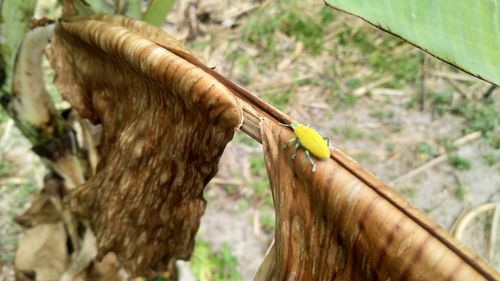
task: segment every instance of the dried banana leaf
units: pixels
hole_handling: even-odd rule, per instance
[[[283,150],[283,146],[293,135],[288,128],[269,122],[261,122],[261,128],[266,167],[269,174],[276,215],[275,243],[254,280],[439,280],[499,280],[499,275],[470,251],[459,245],[444,231],[380,182],[372,178],[368,181],[345,168],[343,164],[333,159],[327,159],[318,163],[318,172],[312,173],[310,164],[302,152],[298,152],[295,160],[290,159],[291,151]],[[339,151],[334,151],[333,158],[347,158]],[[358,172],[365,173],[359,166]]]
[[[50,60],[58,75],[55,82],[62,94],[82,116],[103,125],[103,138],[100,149],[101,159],[94,176],[70,195],[68,201],[73,211],[89,221],[97,237],[100,257],[109,251],[114,251],[131,274],[152,276],[165,269],[168,263],[176,259],[189,259],[194,246],[194,238],[206,203],[202,195],[204,186],[217,172],[218,161],[226,145],[242,122],[242,111],[238,101],[223,85],[203,71],[173,54],[162,46],[167,45],[171,48],[183,49],[181,44],[162,31],[144,23],[120,16],[92,16],[64,18],[57,27],[50,54]]]

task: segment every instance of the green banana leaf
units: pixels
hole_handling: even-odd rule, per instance
[[[152,0],[142,18],[142,20],[147,22],[158,27],[162,25],[165,21],[166,16],[176,2],[175,0]]]
[[[416,46],[441,59],[475,76],[496,84],[500,84],[500,2],[493,0],[345,0],[325,0],[326,4],[334,8],[357,16],[374,25],[406,40]]]

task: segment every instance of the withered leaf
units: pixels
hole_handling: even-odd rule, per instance
[[[94,176],[70,195],[68,201],[73,211],[89,220],[98,240],[99,257],[110,251],[115,252],[122,263],[134,275],[152,275],[166,269],[167,264],[174,259],[188,259],[193,249],[194,239],[206,203],[202,196],[204,186],[216,173],[219,158],[225,146],[242,122],[242,113],[238,100],[221,84],[203,71],[161,47],[167,45],[173,48],[183,48],[181,44],[162,31],[139,21],[116,16],[91,16],[66,18],[58,24],[49,54],[51,63],[57,72],[56,84],[63,95],[82,116],[103,125],[103,137],[100,147],[101,158]]]
[[[318,162],[318,169],[316,173],[311,173],[311,166],[302,152],[298,152],[295,160],[290,159],[291,151],[282,149],[283,145],[294,135],[287,127],[261,121],[261,130],[266,166],[269,175],[276,214],[275,244],[259,270],[255,280],[468,280],[500,280],[500,276],[474,254],[459,245],[444,231],[382,184],[376,188],[367,184],[333,159],[328,159]]]
[[[20,242],[16,254],[15,264],[16,280],[59,280],[66,267],[69,258],[66,246],[66,240],[67,236],[62,222],[57,223],[48,223],[38,225],[26,231],[25,237]]]

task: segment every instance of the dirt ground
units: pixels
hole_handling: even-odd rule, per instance
[[[351,156],[398,192],[413,205],[427,214],[446,230],[450,231],[461,214],[489,202],[500,202],[500,154],[498,143],[500,132],[500,90],[426,54],[418,49],[355,18],[323,7],[322,1],[304,1],[299,4],[292,1],[178,1],[164,28],[182,40],[210,66],[260,96],[300,122],[309,124],[331,139],[335,146]],[[272,241],[273,215],[265,168],[262,161],[261,146],[239,132],[228,146],[220,163],[219,172],[207,188],[205,194],[208,204],[197,239],[208,241],[216,251],[227,243],[238,262],[238,268],[243,280],[251,280]],[[0,125],[0,265],[3,269],[5,280],[11,280],[11,263],[21,230],[12,220],[13,215],[21,212],[29,201],[29,195],[38,189],[45,169],[30,150],[29,145],[7,120]],[[493,246],[488,243],[490,231],[496,223],[491,212],[479,215],[464,229],[463,242],[500,270],[500,233],[495,236]]]

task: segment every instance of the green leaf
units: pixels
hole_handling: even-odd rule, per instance
[[[5,91],[10,92],[10,87],[14,63],[17,50],[29,28],[28,25],[33,16],[36,0],[25,0],[21,1],[17,0],[4,0],[1,2],[0,39],[0,72],[5,71],[5,73],[0,75],[1,76],[8,75],[1,80],[6,79],[4,85],[0,85]]]
[[[166,16],[171,9],[175,3],[175,0],[151,0],[151,1],[146,11],[143,16],[143,21],[145,21],[156,26],[161,26],[165,21]]]
[[[125,12],[125,15],[138,19],[140,19],[142,15],[142,4],[143,0],[128,0],[128,4],[127,8]]]
[[[500,8],[497,1],[487,0],[463,0],[459,1],[453,0],[383,0],[325,0],[327,4],[335,8],[357,16],[372,24],[396,35],[425,50],[433,55],[474,75],[500,85]]]

